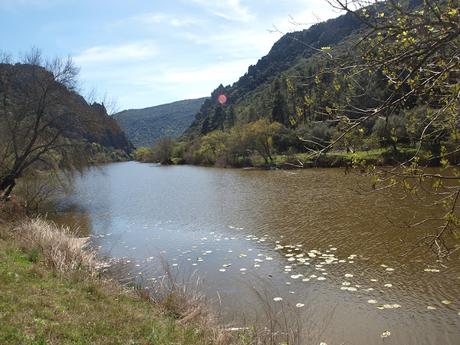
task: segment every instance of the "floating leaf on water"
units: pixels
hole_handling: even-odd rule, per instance
[[[386,338],[390,336],[391,334],[391,332],[387,330],[385,331],[381,334],[381,338]]]
[[[427,306],[427,310],[436,310],[437,308],[433,306]]]
[[[276,297],[272,299],[276,302],[282,301],[284,299],[281,297]]]
[[[441,303],[446,305],[450,305],[452,302],[449,300],[442,300]]]
[[[375,300],[371,299],[367,301],[369,304],[374,304],[379,303]]]
[[[297,308],[301,308],[305,306],[303,303],[297,303],[296,306]]]

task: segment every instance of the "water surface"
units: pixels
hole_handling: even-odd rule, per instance
[[[90,171],[77,179],[74,194],[64,202],[63,207],[79,211],[102,255],[109,255],[122,261],[124,275],[148,282],[159,278],[163,258],[179,277],[199,277],[203,290],[224,321],[241,327],[245,320],[264,322],[265,301],[270,301],[272,308],[289,310],[301,324],[309,342],[333,344],[460,344],[460,263],[457,256],[441,265],[422,249],[408,255],[409,249],[424,232],[433,229],[408,230],[404,225],[431,215],[432,209],[414,205],[413,200],[391,192],[369,193],[367,179],[337,169],[316,169],[292,171],[229,170],[183,166],[167,167],[129,162],[107,165]],[[392,334],[386,338],[380,338],[386,330]]]

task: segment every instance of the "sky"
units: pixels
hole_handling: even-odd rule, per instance
[[[324,0],[98,0],[0,0],[0,50],[9,53],[18,58],[34,47],[39,48],[45,56],[50,58],[71,56],[80,69],[80,91],[83,95],[96,94],[98,99],[110,99],[116,102],[118,110],[147,107],[179,100],[208,96],[219,84],[228,85],[233,83],[263,56],[267,54],[274,43],[286,32],[305,29],[313,24],[340,15]]]

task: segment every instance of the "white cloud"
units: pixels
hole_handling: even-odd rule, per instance
[[[255,61],[251,59],[242,59],[230,61],[216,62],[208,66],[193,68],[165,69],[160,73],[156,75],[146,76],[140,78],[139,81],[146,84],[154,83],[173,86],[186,84],[193,85],[198,85],[202,84],[211,85],[211,89],[206,90],[208,93],[217,86],[218,83],[227,84],[233,83],[240,76],[244,74],[247,70],[249,65],[253,64]]]
[[[74,57],[75,61],[79,64],[97,63],[116,62],[129,62],[143,60],[150,58],[157,55],[158,51],[155,45],[151,42],[146,42],[142,43],[132,43],[115,46],[96,46],[85,50],[78,55]]]
[[[260,58],[268,53],[273,44],[280,38],[280,35],[263,29],[235,29],[218,32],[205,36],[189,32],[181,32],[177,35],[193,44],[198,45],[205,46],[208,52],[212,52],[223,59],[244,58]]]
[[[235,21],[248,22],[254,18],[253,14],[250,13],[248,8],[242,5],[240,0],[191,0],[201,6],[206,10],[214,15],[231,21]]]
[[[174,16],[163,13],[155,12],[150,12],[152,13],[147,13],[137,16],[131,18],[130,21],[148,25],[157,24],[166,24],[175,27],[179,28],[180,27],[184,27],[192,25],[196,25],[201,22],[195,18],[183,16],[176,15]]]
[[[295,31],[303,30],[308,28],[312,25],[326,20],[332,18],[336,17],[342,13],[334,9],[322,0],[310,0],[306,6],[304,6],[302,10],[299,10],[294,13],[290,13],[288,16],[276,18],[273,22],[273,26],[280,31],[284,33]]]

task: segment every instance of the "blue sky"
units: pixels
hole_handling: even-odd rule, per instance
[[[272,30],[275,25],[281,32],[303,29],[316,22],[339,16],[324,0],[171,0],[167,1],[142,0],[0,0],[0,49],[19,56],[32,47],[39,47],[45,55],[50,57],[71,55],[80,68],[81,93],[85,94],[94,89],[101,99],[105,93],[115,100],[119,109],[141,108],[183,99],[207,96],[221,83],[225,85],[235,82],[248,68],[269,51],[274,42],[280,38],[281,34]]]

